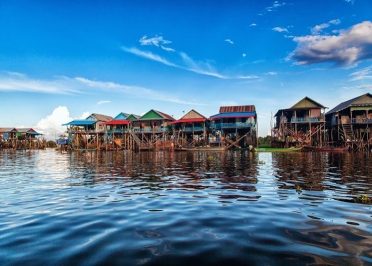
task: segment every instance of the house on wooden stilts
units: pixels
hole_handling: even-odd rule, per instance
[[[290,108],[286,109],[280,109],[275,115],[275,125],[272,131],[272,136],[273,138],[272,145],[279,147],[309,146],[320,147],[327,145],[326,138],[325,116],[324,115],[326,107],[308,97],[305,97]]]
[[[171,124],[175,119],[171,116],[162,112],[152,109],[146,113],[138,119],[132,121],[132,127],[133,137],[135,141],[139,143],[139,149],[141,150],[162,149],[171,148],[173,147],[172,138],[172,129]]]
[[[330,141],[336,146],[344,146],[354,150],[371,150],[372,146],[372,94],[368,93],[339,104],[334,108],[326,113],[326,119]]]
[[[324,115],[326,107],[308,97],[305,97],[290,108],[286,109],[280,109],[275,115],[275,125],[272,131],[272,136],[273,138],[272,145],[278,147],[297,147],[309,146],[320,147],[328,145],[326,138],[326,134],[325,119]]]
[[[254,105],[245,105],[243,106],[224,106],[220,107],[219,113],[210,117],[210,132],[208,141],[211,146],[218,146],[226,148],[224,149],[237,148],[250,148],[257,146],[257,117],[256,110]]]
[[[17,143],[16,132],[17,132],[16,128],[0,128],[0,149],[16,149]]]
[[[182,117],[178,120],[171,123],[173,128],[173,137],[174,145],[176,149],[183,149],[199,147],[203,147],[208,145],[207,130],[207,118],[198,112],[192,109]]]
[[[105,129],[105,150],[133,150],[138,149],[139,145],[133,137],[132,128],[132,121],[138,119],[139,116],[131,114],[123,113],[119,113],[114,119],[105,123],[106,128]]]
[[[93,113],[85,119],[79,120],[75,120],[63,125],[67,126],[67,132],[69,136],[69,142],[72,149],[94,149],[98,150],[104,148],[104,141],[106,125],[105,123],[112,120],[112,117],[100,114]]]
[[[16,128],[16,148],[19,149],[44,149],[46,146],[45,140],[39,138],[43,135],[32,128]]]

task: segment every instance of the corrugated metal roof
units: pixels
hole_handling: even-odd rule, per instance
[[[113,120],[123,120],[127,118],[130,114],[122,112],[121,112],[113,118],[115,119]]]
[[[83,126],[92,125],[96,123],[98,121],[91,120],[87,120],[83,119],[85,120],[74,120],[68,123],[62,125],[67,126],[67,125],[74,126]]]
[[[128,120],[132,120],[131,121],[140,119],[141,116],[133,114],[131,114],[129,115],[128,116],[126,119]]]
[[[114,119],[110,116],[105,115],[101,114],[93,113],[87,118],[92,117],[93,117],[98,121],[106,122],[111,120]]]
[[[310,98],[306,96],[295,104],[290,108],[288,109],[304,109],[321,108],[325,108],[324,106]]]
[[[16,128],[0,128],[0,133],[8,133],[14,131],[12,132],[16,132]]]
[[[127,120],[113,120],[111,121],[105,122],[106,125],[127,125],[131,123],[131,121]]]
[[[256,116],[256,112],[230,112],[228,113],[222,113],[214,115],[210,117],[211,120],[215,120],[225,118],[243,118],[254,117]]]
[[[371,105],[371,101],[365,103],[359,102],[356,104],[353,103],[357,102],[360,98],[364,97],[368,97],[371,99],[372,99],[372,95],[371,93],[368,93],[364,94],[354,98],[341,103],[326,113],[326,115],[337,112],[341,111],[352,106],[358,106]]]
[[[154,110],[157,112],[166,119],[174,121],[172,120],[175,120],[173,117],[165,113],[158,111]]]
[[[174,121],[175,119],[169,115],[165,113],[164,113],[153,109],[149,111],[142,116],[141,117],[139,120],[169,120]]]
[[[25,133],[33,135],[42,135],[42,134],[36,131],[32,128],[16,128],[17,132],[20,133]]]
[[[193,109],[191,110],[182,117],[181,116],[180,120],[195,119],[204,119],[204,120],[207,118],[195,110]]]
[[[219,113],[223,113],[240,112],[255,112],[255,106],[253,105],[244,105],[242,106],[221,106],[219,112]]]
[[[204,122],[208,119],[204,118],[189,118],[185,119],[180,119],[173,122],[171,122],[171,124],[186,123],[199,123]]]

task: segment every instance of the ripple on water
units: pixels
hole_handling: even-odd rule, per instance
[[[372,160],[365,154],[292,153],[204,152],[188,152],[96,153],[92,152],[63,154],[51,150],[41,151],[0,151],[0,199],[2,206],[0,213],[0,264],[59,264],[104,264],[147,265],[234,264],[238,265],[285,264],[350,264],[355,265],[372,263],[372,227],[371,204],[360,199],[372,198]]]

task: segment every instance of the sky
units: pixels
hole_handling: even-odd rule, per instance
[[[220,105],[255,105],[258,115],[259,136],[269,135],[272,114],[281,108],[288,108],[307,95],[330,109],[342,101],[372,91],[372,0],[289,1],[130,1],[80,1],[0,0],[0,127],[34,127],[52,138],[65,129],[60,125],[76,118],[84,118],[90,113],[100,113],[114,116],[121,112],[143,114],[151,109],[162,111],[178,118],[192,108],[207,116],[217,114]]]

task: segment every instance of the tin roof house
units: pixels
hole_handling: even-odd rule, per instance
[[[371,135],[372,121],[372,93],[367,93],[343,102],[339,104],[326,113],[326,119],[329,130],[329,135],[330,141],[335,143],[338,145],[347,146],[352,149],[359,150],[368,149],[372,143]]]
[[[325,119],[324,115],[326,107],[312,99],[308,97],[305,97],[289,108],[278,110],[275,116],[275,123],[272,134],[273,136],[275,145],[283,147],[308,145],[313,146],[321,146],[325,144]]]
[[[210,128],[212,136],[209,140],[211,144],[216,144],[225,146],[227,148],[246,148],[249,146],[257,146],[257,115],[255,105],[243,105],[241,106],[224,106],[220,107],[219,113],[210,117]]]

